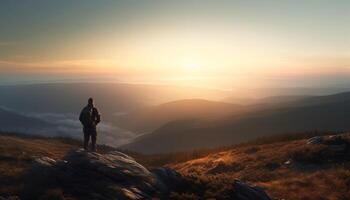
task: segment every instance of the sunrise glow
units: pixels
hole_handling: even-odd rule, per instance
[[[290,86],[290,80],[295,80],[293,86],[305,85],[310,83],[317,84],[321,79],[328,82],[333,80],[344,81],[344,75],[350,74],[349,40],[347,39],[350,31],[348,24],[349,12],[345,12],[347,2],[328,5],[326,1],[312,1],[288,6],[282,2],[270,1],[263,3],[257,0],[253,6],[245,1],[208,1],[184,1],[180,4],[165,2],[153,5],[142,2],[136,4],[126,1],[119,1],[102,4],[92,1],[85,1],[81,4],[66,2],[54,4],[43,3],[41,11],[31,12],[35,5],[25,2],[20,4],[21,14],[15,17],[10,11],[14,5],[1,6],[2,33],[0,37],[0,65],[2,80],[5,82],[19,76],[25,76],[27,80],[38,80],[38,77],[47,76],[51,80],[107,80],[111,79],[129,81],[183,85],[183,80],[191,80],[188,86],[217,87],[230,88],[238,85],[246,87],[261,87]],[[57,6],[57,15],[52,14]],[[28,26],[29,21],[37,26]],[[276,11],[283,10],[283,15]],[[13,24],[17,28],[11,28]]]

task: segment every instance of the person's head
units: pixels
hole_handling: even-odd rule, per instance
[[[88,100],[88,104],[89,106],[93,106],[93,102],[94,104],[93,99],[94,98],[89,98]]]

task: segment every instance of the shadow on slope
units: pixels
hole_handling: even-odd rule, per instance
[[[287,107],[268,110],[264,110],[254,113],[249,113],[239,117],[227,118],[224,120],[220,120],[202,123],[193,123],[193,127],[189,127],[187,123],[183,122],[175,122],[177,127],[166,125],[162,127],[150,134],[139,137],[133,142],[122,147],[124,148],[145,153],[163,153],[189,150],[203,148],[210,148],[235,144],[245,142],[257,138],[269,135],[296,132],[301,132],[314,130],[327,131],[344,131],[350,129],[350,124],[347,122],[350,117],[350,100],[337,100],[339,101],[329,103],[317,104],[316,105]]]

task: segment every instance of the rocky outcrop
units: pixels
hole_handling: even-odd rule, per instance
[[[247,184],[237,180],[234,183],[234,192],[233,199],[238,200],[272,200],[264,191],[262,188],[255,186],[251,186]]]
[[[330,167],[337,163],[339,164],[347,162],[350,160],[350,139],[348,134],[338,134],[340,135],[323,136],[319,136],[308,139],[305,144],[293,150],[291,154],[292,158],[288,161],[288,165],[299,169],[306,170],[317,170],[326,167]]]
[[[138,163],[132,158],[125,154],[116,151],[105,154],[86,152],[82,150],[69,152],[63,160],[55,160],[48,157],[43,157],[36,159],[34,164],[25,177],[24,187],[21,198],[22,200],[41,199],[45,200],[50,199],[103,200],[130,200],[153,199],[170,199],[169,195],[172,191],[181,193],[181,188],[189,184],[184,177],[172,169],[166,168],[157,168],[150,171]],[[263,190],[257,187],[253,187],[235,180],[233,194],[236,200],[271,200]]]
[[[317,136],[313,137],[307,140],[307,144],[311,145],[312,144],[320,144],[324,141],[324,137],[320,136]]]
[[[336,156],[337,157],[342,157],[349,153],[350,148],[350,144],[349,139],[345,136],[347,135],[333,135],[329,136],[319,136],[311,138],[307,141],[307,144],[310,145],[322,145],[326,147],[325,151],[328,151],[328,153]]]
[[[71,152],[62,160],[57,161],[47,157],[37,158],[32,168],[27,175],[23,195],[23,199],[37,199],[44,195],[44,191],[47,191],[53,188],[61,188],[67,196],[71,196],[78,197],[78,199],[105,199],[130,199],[134,200],[141,199],[150,199],[153,197],[160,197],[170,191],[171,183],[175,183],[181,181],[181,176],[176,172],[170,169],[163,168],[157,169],[153,173],[138,163],[132,158],[120,152],[112,152],[107,154],[103,154],[88,152],[81,150]]]

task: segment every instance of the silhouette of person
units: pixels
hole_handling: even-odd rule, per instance
[[[99,113],[98,109],[94,106],[94,102],[92,98],[88,98],[88,105],[83,108],[80,114],[79,119],[83,126],[84,138],[84,149],[88,151],[90,137],[91,139],[91,151],[96,151],[97,130],[97,124],[100,123],[101,119],[100,113]]]

